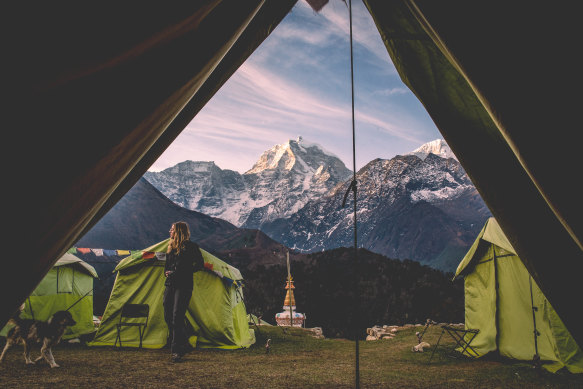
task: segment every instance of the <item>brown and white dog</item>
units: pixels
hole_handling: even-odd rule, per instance
[[[54,360],[51,348],[59,343],[64,332],[68,326],[72,326],[76,324],[70,312],[66,311],[57,311],[47,322],[43,321],[28,319],[23,319],[19,317],[19,312],[8,322],[16,325],[6,335],[6,344],[0,358],[0,362],[2,362],[9,348],[14,345],[22,341],[24,348],[24,356],[26,364],[33,364],[44,358],[52,368],[60,366]],[[42,343],[39,357],[33,361],[30,356],[32,345]]]

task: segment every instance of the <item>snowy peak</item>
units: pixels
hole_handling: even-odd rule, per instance
[[[439,156],[443,158],[452,158],[458,160],[445,141],[441,139],[437,139],[430,142],[424,144],[415,150],[407,154],[410,155],[415,155],[423,160],[430,154],[434,154]]]
[[[291,170],[296,162],[296,158],[291,148],[290,141],[285,143],[276,145],[262,154],[259,159],[250,170],[243,174],[248,174],[259,173],[265,170],[277,169],[282,170]]]
[[[358,240],[363,248],[394,258],[407,258],[423,262],[451,272],[472,243],[481,226],[490,214],[460,163],[452,158],[445,158],[433,153],[427,153],[423,160],[415,155],[399,155],[389,160],[376,158],[357,172],[358,189],[357,196],[359,235]],[[349,181],[345,181],[343,185],[339,185],[308,202],[300,209],[286,218],[276,219],[263,224],[260,229],[273,239],[293,249],[308,252],[314,252],[340,247],[349,247],[354,241],[354,223],[351,207],[340,207]]]
[[[296,140],[289,140],[283,144],[279,144],[264,152],[251,169],[243,174],[253,174],[260,173],[267,170],[294,170],[303,173],[313,173],[319,169],[328,166],[333,165],[337,166],[341,165],[345,167],[343,163],[334,155],[326,150],[318,144],[305,141],[300,135]]]
[[[298,139],[279,144],[264,152],[252,168],[242,175],[232,170],[222,170],[212,162],[200,162],[186,161],[160,172],[148,172],[143,176],[167,197],[180,206],[229,221],[235,225],[250,228],[257,228],[267,221],[289,216],[301,208],[311,199],[317,198],[348,178],[351,174],[342,161],[316,144],[306,142],[299,136]]]
[[[176,165],[172,167],[168,168],[163,171],[168,174],[180,174],[186,176],[192,175],[198,173],[209,173],[214,170],[221,169],[212,161],[195,161],[187,160]]]

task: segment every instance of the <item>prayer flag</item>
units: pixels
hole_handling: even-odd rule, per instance
[[[144,260],[145,259],[152,259],[156,257],[156,256],[154,252],[150,252],[144,251],[142,256]]]
[[[224,275],[218,270],[213,270],[214,273],[221,278],[224,278]]]

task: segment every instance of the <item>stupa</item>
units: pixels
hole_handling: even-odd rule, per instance
[[[295,311],[296,310],[295,297],[294,299],[293,289],[295,289],[291,275],[288,278],[285,288],[287,290],[285,298],[283,307],[284,311],[276,314],[275,317],[277,325],[282,326],[290,326],[290,317],[292,317],[291,324],[294,327],[304,327],[305,323],[306,315]]]

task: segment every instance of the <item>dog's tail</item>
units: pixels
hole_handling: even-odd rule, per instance
[[[24,302],[19,308],[12,316],[8,321],[9,324],[18,325],[20,324],[22,320],[20,317],[21,312],[24,311],[25,306]]]

